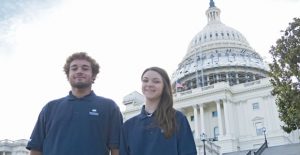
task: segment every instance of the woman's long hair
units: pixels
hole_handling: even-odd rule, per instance
[[[154,116],[159,126],[163,131],[166,138],[170,138],[176,130],[176,125],[175,110],[173,107],[173,99],[171,86],[170,79],[167,73],[164,69],[157,67],[152,67],[145,69],[144,72],[143,71],[141,78],[143,78],[143,75],[148,71],[154,71],[158,73],[162,76],[163,84],[163,89],[160,101],[155,112],[155,114]]]

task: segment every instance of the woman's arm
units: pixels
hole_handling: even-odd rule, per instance
[[[119,155],[119,149],[111,149],[111,155]]]
[[[42,155],[42,152],[35,150],[31,150],[30,153],[30,155]]]

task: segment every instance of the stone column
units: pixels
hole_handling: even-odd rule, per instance
[[[197,105],[193,105],[194,115],[194,120],[195,134],[195,139],[198,139],[199,137],[199,130],[198,115],[198,105],[196,104]]]
[[[230,83],[229,82],[229,76],[227,72],[226,74],[226,82]]]
[[[217,100],[219,101],[216,101],[217,109],[218,121],[219,135],[220,136],[222,137],[224,135],[223,128],[222,115],[221,106],[220,108],[221,100]]]
[[[237,75],[239,75],[237,71],[236,74],[236,83],[239,84],[239,76]]]
[[[201,151],[200,147],[198,146],[196,146],[197,155],[201,155],[200,151]]]
[[[200,105],[200,110],[201,124],[201,133],[205,133],[204,119],[204,111],[203,104]]]
[[[229,116],[228,105],[228,101],[227,100],[223,100],[224,113],[225,119],[225,126],[226,134],[224,135],[229,136],[231,132],[230,130],[229,121]]]

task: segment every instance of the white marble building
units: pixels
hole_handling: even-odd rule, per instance
[[[27,144],[28,140],[22,139],[14,141],[5,139],[6,140],[0,140],[0,155],[29,155],[29,151],[25,148]]]
[[[238,31],[222,23],[220,17],[221,10],[216,7],[213,0],[211,0],[206,14],[208,21],[207,25],[194,37],[190,43],[186,54],[171,77],[174,90],[174,105],[176,109],[185,113],[189,121],[194,134],[197,147],[198,155],[203,154],[204,148],[201,139],[201,134],[205,133],[206,137],[205,139],[206,153],[208,155],[257,149],[264,143],[266,135],[269,147],[295,143],[299,143],[299,131],[288,134],[283,131],[280,126],[283,124],[278,117],[277,107],[275,103],[275,97],[271,95],[272,86],[269,81],[268,72],[268,67],[260,56],[249,44],[244,36]],[[136,91],[124,97],[124,103],[127,109],[123,112],[125,121],[126,120],[139,113],[143,104],[142,95]],[[176,83],[180,83],[180,87],[176,87]]]

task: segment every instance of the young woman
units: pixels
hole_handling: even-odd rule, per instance
[[[169,77],[167,73],[164,69],[157,67],[150,67],[143,72],[141,77],[142,85],[142,92],[146,98],[145,104],[142,108],[141,113],[125,122],[122,129],[120,145],[120,155],[197,155],[194,139],[188,122],[185,115],[173,108],[173,104],[172,91]]]

